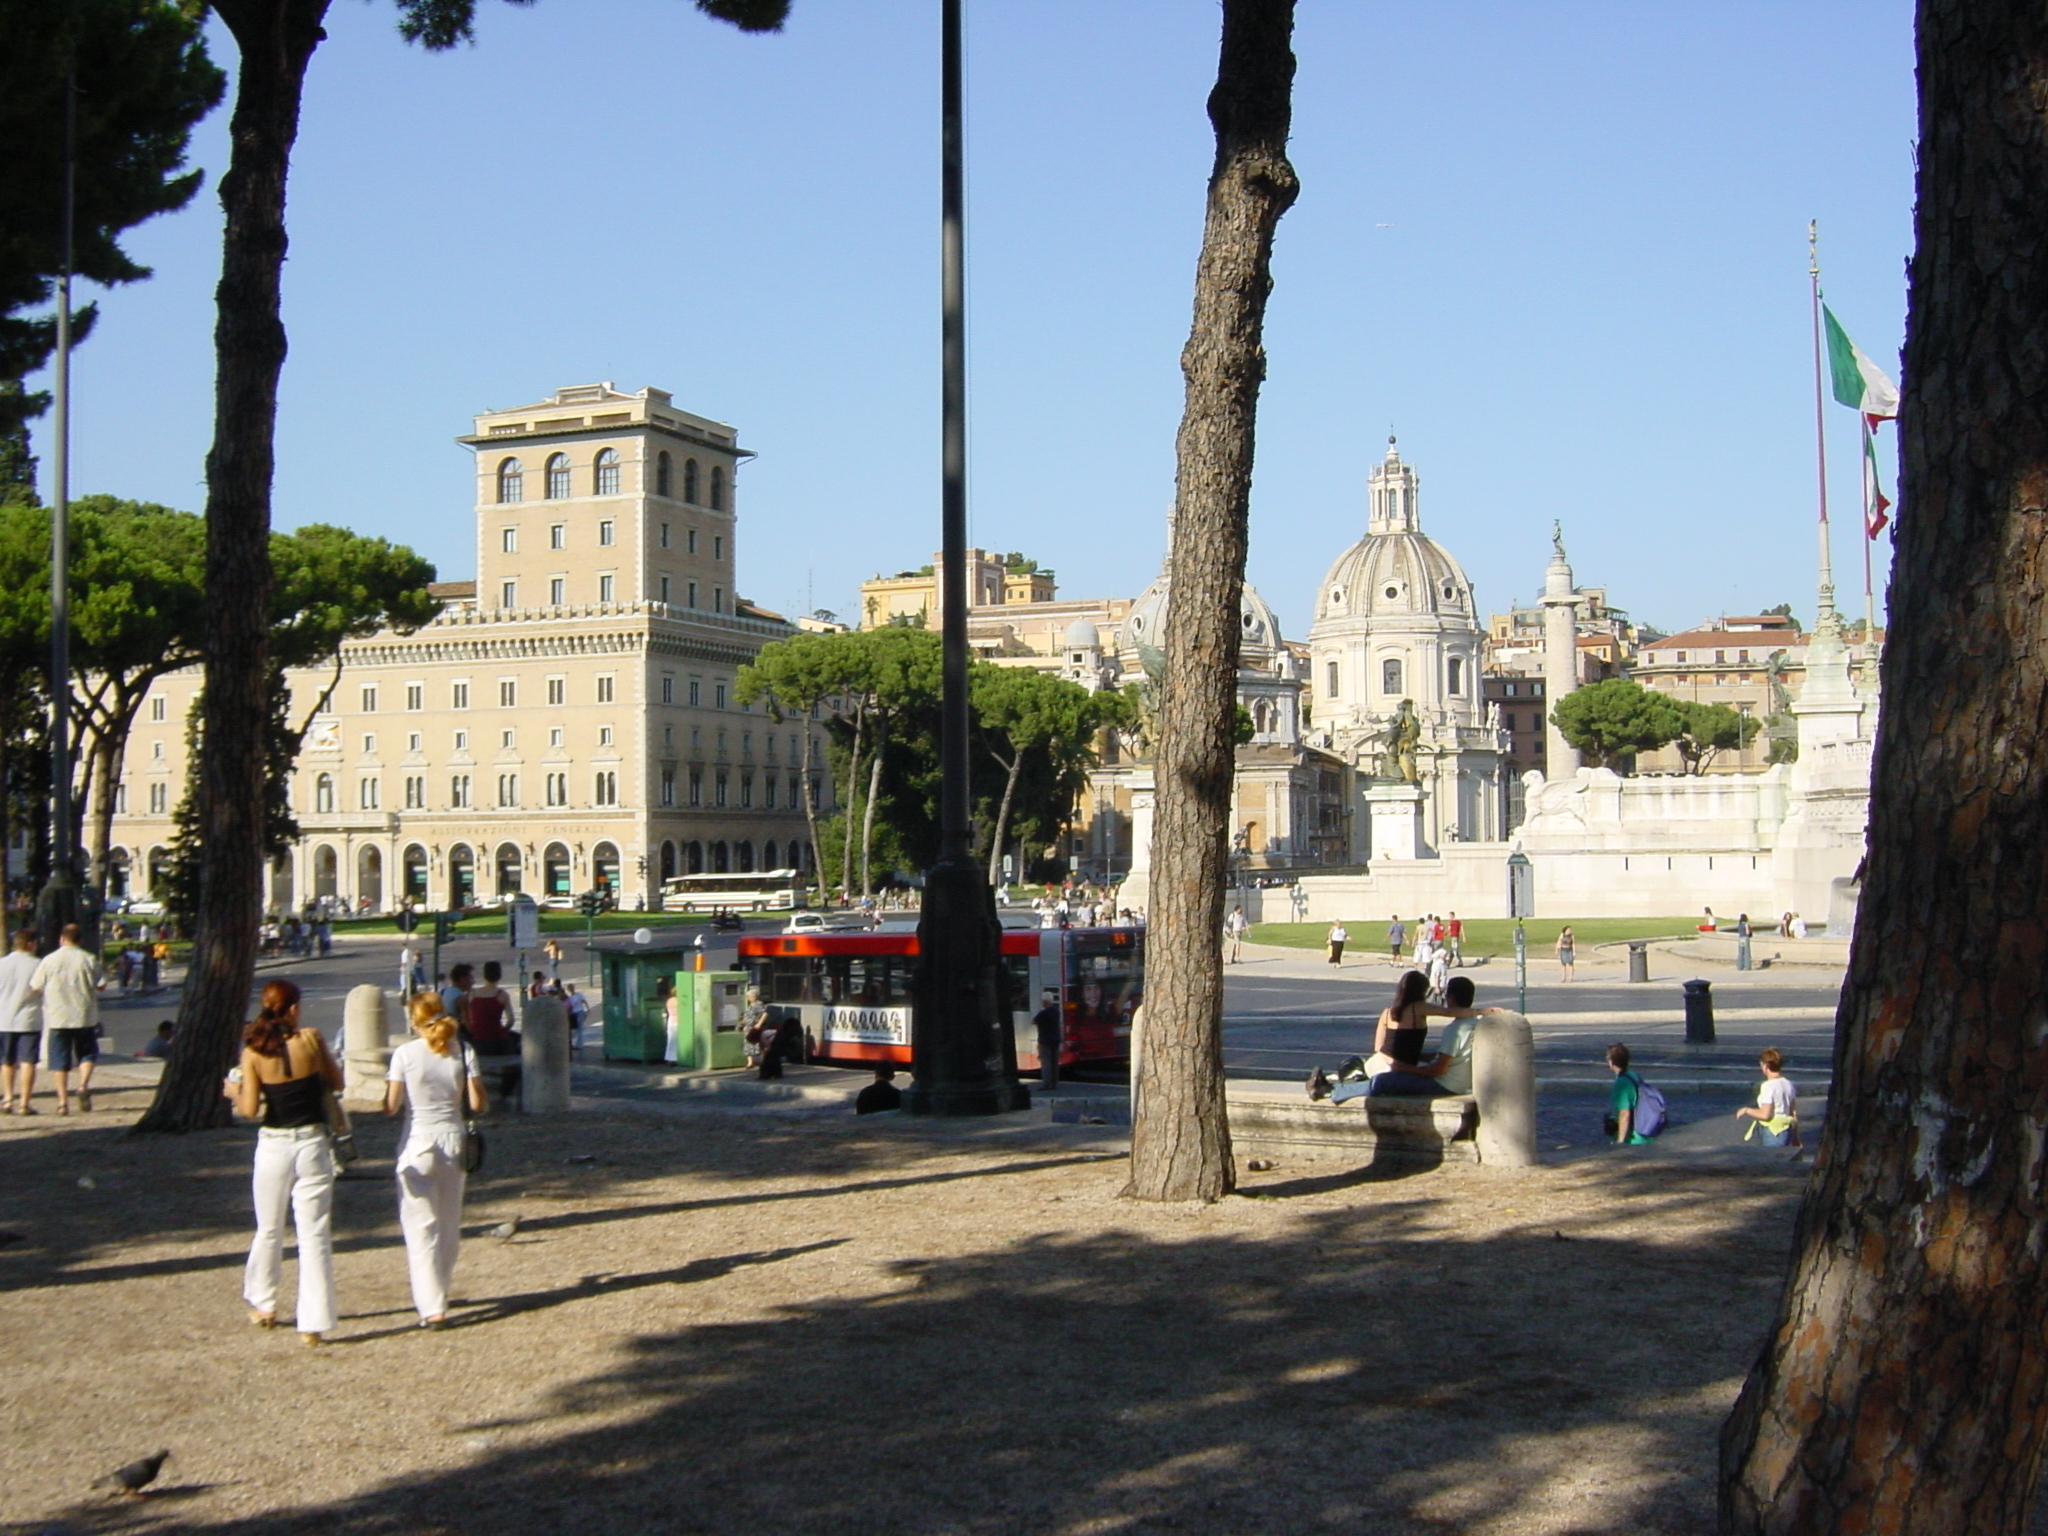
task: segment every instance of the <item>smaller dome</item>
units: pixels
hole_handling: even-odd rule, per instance
[[[1241,664],[1251,666],[1265,664],[1284,644],[1276,613],[1250,582],[1242,586],[1240,601]],[[1123,651],[1140,653],[1163,648],[1166,610],[1169,594],[1167,578],[1163,575],[1155,579],[1137,599],[1123,621],[1120,642]]]
[[[1097,626],[1084,617],[1075,620],[1065,631],[1064,647],[1068,649],[1100,649],[1100,638]]]

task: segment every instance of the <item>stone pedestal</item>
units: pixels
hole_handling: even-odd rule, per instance
[[[391,996],[375,984],[363,984],[352,988],[345,1002],[343,1039],[344,1103],[352,1110],[381,1107],[385,1093],[385,1075],[389,1064],[394,1013]]]
[[[1426,856],[1427,850],[1423,835],[1423,790],[1420,785],[1400,782],[1374,785],[1366,791],[1371,840],[1371,860],[1375,863],[1385,860],[1415,860]]]
[[[1115,898],[1118,907],[1140,912],[1149,906],[1149,871],[1155,799],[1155,780],[1149,768],[1130,779],[1132,848],[1130,869],[1119,886]]]
[[[525,1000],[521,1031],[521,1108],[528,1113],[560,1113],[570,1108],[570,1028],[565,1000],[550,995]]]

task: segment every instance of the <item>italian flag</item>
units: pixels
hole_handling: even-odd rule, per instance
[[[1866,537],[1874,541],[1889,523],[1890,500],[1882,492],[1878,476],[1878,465],[1873,432],[1873,418],[1865,414],[1862,425],[1864,514]]]
[[[1881,369],[1857,348],[1829,309],[1823,306],[1832,388],[1838,402],[1859,411],[1871,427],[1884,420],[1896,419],[1900,398],[1897,388]]]

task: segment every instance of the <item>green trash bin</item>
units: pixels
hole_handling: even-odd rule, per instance
[[[746,973],[734,971],[683,971],[677,974],[679,1002],[678,1047],[689,1067],[719,1069],[745,1067],[744,1029]]]

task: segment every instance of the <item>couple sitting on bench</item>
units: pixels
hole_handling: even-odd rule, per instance
[[[1434,1097],[1471,1092],[1472,1021],[1482,1010],[1474,1009],[1475,986],[1467,976],[1451,977],[1444,991],[1450,1007],[1438,1007],[1426,1001],[1427,979],[1423,972],[1410,970],[1401,978],[1393,1004],[1380,1014],[1371,1058],[1352,1057],[1339,1067],[1334,1081],[1320,1066],[1312,1071],[1306,1084],[1310,1098],[1341,1103],[1360,1096]],[[1441,1037],[1439,1050],[1425,1057],[1422,1048],[1431,1016],[1457,1020]]]

